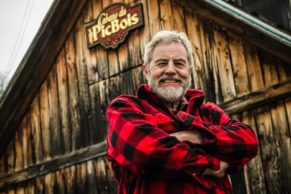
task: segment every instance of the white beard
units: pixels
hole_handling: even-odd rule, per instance
[[[169,86],[165,88],[159,87],[159,80],[163,79],[161,78],[158,80],[154,81],[148,78],[147,76],[148,83],[149,85],[156,94],[162,98],[167,102],[172,103],[177,102],[182,99],[182,98],[185,94],[187,90],[188,89],[189,89],[191,81],[191,80],[190,76],[189,79],[183,83],[181,87],[175,87]]]
[[[182,86],[178,88],[169,86],[169,87],[164,88],[158,87],[152,87],[153,91],[157,94],[162,98],[168,102],[173,103],[178,101],[183,97],[185,92]]]

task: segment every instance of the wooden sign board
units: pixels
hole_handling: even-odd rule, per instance
[[[87,39],[87,43],[88,49],[99,44],[106,48],[116,48],[119,44],[123,42],[128,34],[129,31],[137,28],[144,25],[143,10],[142,3],[136,4],[132,6],[122,3],[116,3],[111,5],[106,8],[98,15],[97,19],[85,25],[86,35]]]

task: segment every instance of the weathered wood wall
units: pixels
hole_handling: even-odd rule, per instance
[[[85,39],[84,24],[96,18],[100,11],[112,3],[121,1],[90,0],[87,4],[66,41],[61,51],[55,60],[54,65],[33,101],[13,139],[0,159],[0,193],[12,194],[27,193],[115,193],[116,189],[108,163],[105,157],[105,151],[106,123],[104,117],[107,106],[113,98],[122,93],[134,94],[139,84],[144,82],[141,71],[142,57],[144,50],[144,45],[154,33],[162,29],[167,29],[181,31],[188,34],[193,45],[195,65],[192,73],[193,81],[193,87],[206,90],[207,101],[214,101],[222,106],[235,117],[250,124],[256,130],[260,143],[260,152],[258,157],[251,162],[242,174],[232,176],[236,193],[265,193],[274,194],[291,193],[291,147],[290,143],[291,131],[291,99],[290,95],[291,75],[291,65],[253,45],[243,38],[216,23],[200,16],[195,13],[190,13],[170,0],[153,1],[143,0],[143,5],[145,17],[145,26],[130,33],[128,38],[117,50],[106,50],[100,47],[87,49]],[[127,3],[134,3],[129,0],[123,0]]]

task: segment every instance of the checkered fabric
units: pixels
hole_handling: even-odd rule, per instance
[[[230,118],[223,110],[213,103],[203,103],[205,94],[201,91],[192,89],[188,90],[177,111],[170,110],[156,94],[152,91],[148,85],[142,85],[139,89],[136,96],[122,95],[113,100],[107,110],[107,119],[109,124],[107,140],[108,146],[108,158],[111,163],[115,178],[119,186],[119,194],[194,194],[213,193],[217,194],[228,193],[232,193],[231,186],[227,175],[220,179],[218,178],[201,176],[207,167],[215,170],[219,169],[220,160],[228,162],[230,166],[226,173],[236,172],[242,169],[247,162],[257,154],[258,150],[258,141],[252,129],[247,125]],[[195,130],[199,131],[202,137],[202,144],[192,144],[189,142],[181,142],[175,137],[168,135],[174,132],[182,131],[183,130]]]

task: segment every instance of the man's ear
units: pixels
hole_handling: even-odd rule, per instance
[[[143,64],[142,66],[143,72],[144,77],[147,78],[149,72],[148,67],[148,65],[147,64]]]

